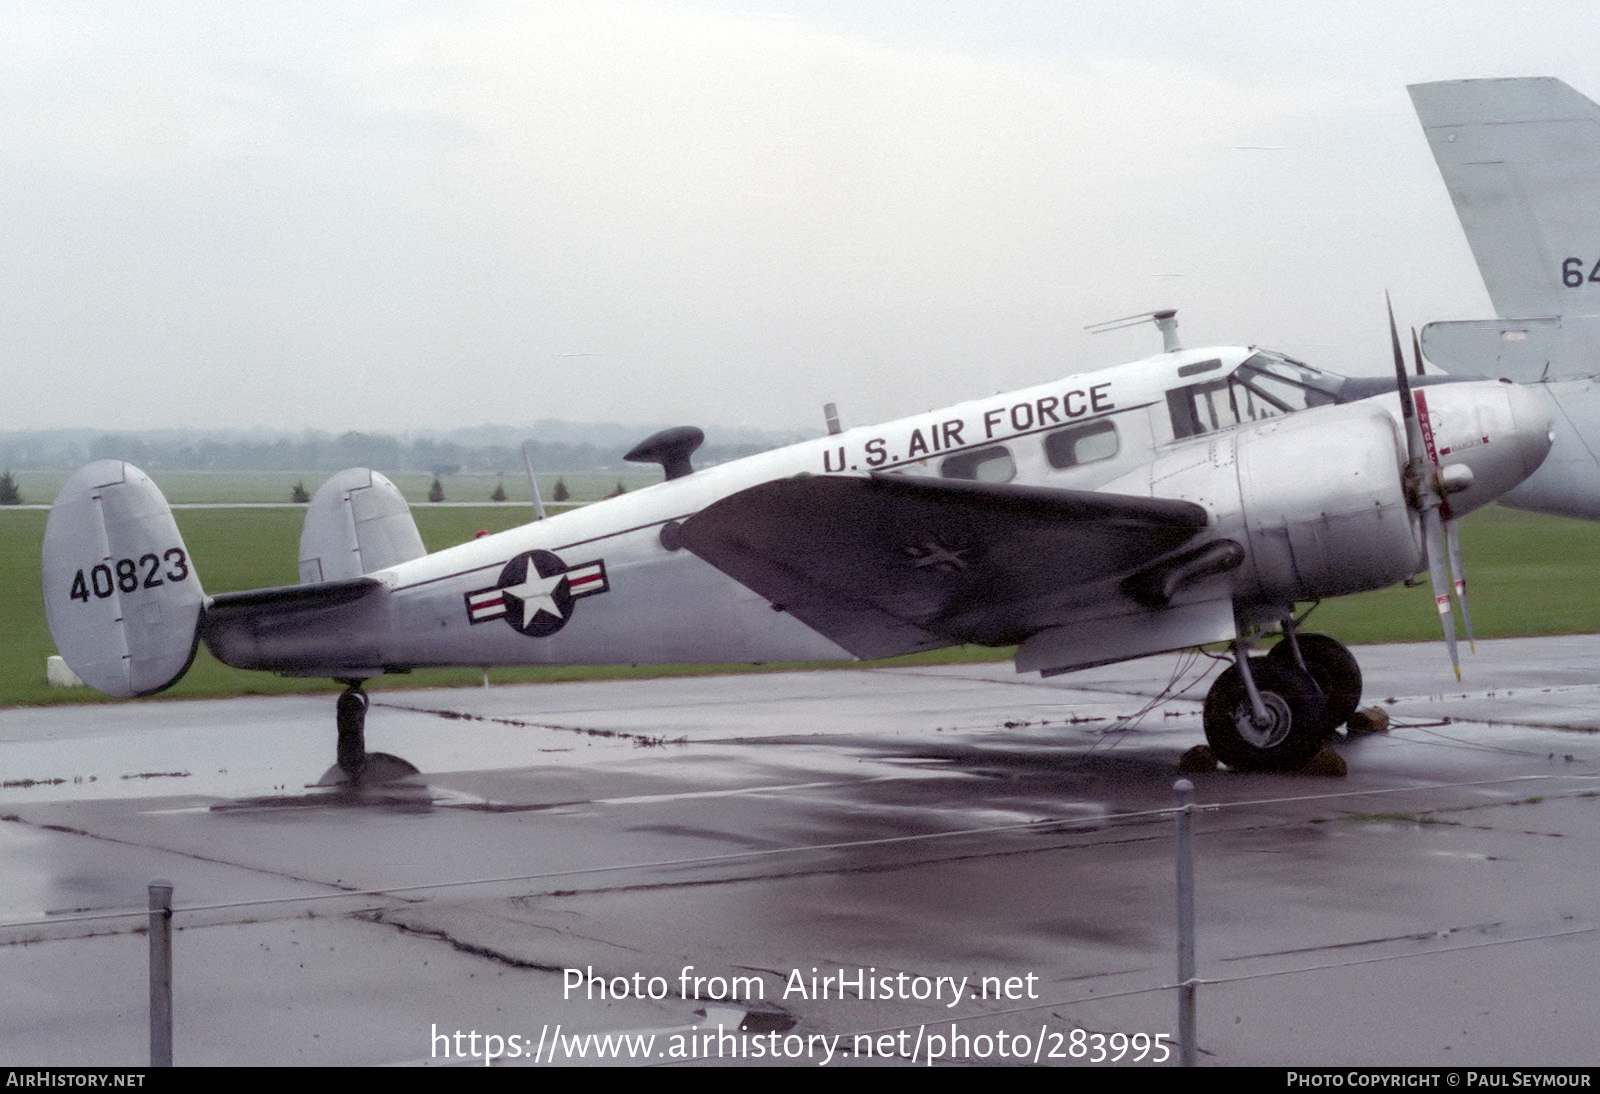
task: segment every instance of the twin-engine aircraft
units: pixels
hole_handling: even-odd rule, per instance
[[[1527,386],[1545,403],[1557,430],[1552,450],[1539,472],[1500,499],[1507,506],[1600,520],[1600,276],[1600,107],[1562,81],[1549,78],[1451,80],[1409,87],[1412,100],[1499,319],[1438,322],[1423,327],[1421,342],[1427,359],[1452,373],[1507,377]]]
[[[1358,705],[1360,668],[1335,639],[1295,631],[1295,604],[1394,585],[1431,562],[1442,612],[1449,612],[1443,528],[1516,486],[1537,469],[1550,446],[1550,421],[1537,400],[1510,382],[1442,382],[1411,394],[1395,338],[1398,381],[1349,380],[1258,348],[1176,349],[1176,338],[1152,358],[695,470],[699,429],[664,430],[629,455],[663,465],[665,482],[428,556],[402,496],[381,474],[363,469],[340,473],[318,490],[305,515],[298,586],[207,595],[164,499],[146,475],[123,461],[101,461],[76,472],[57,497],[46,531],[42,575],[49,625],[61,654],[85,682],[116,697],[157,693],[183,675],[200,641],[229,666],[340,680],[338,767],[350,782],[377,779],[364,747],[365,679],[419,667],[555,664],[768,662],[880,658],[961,643],[1016,646],[1016,669],[1051,674],[1211,643],[1231,643],[1235,662],[1214,681],[1205,703],[1204,731],[1218,758],[1233,768],[1298,769]],[[1263,656],[1249,654],[1257,637],[1282,628],[1288,638]]]

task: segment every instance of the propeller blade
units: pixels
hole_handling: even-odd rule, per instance
[[[1418,483],[1425,465],[1425,452],[1422,434],[1417,415],[1416,406],[1408,378],[1393,312],[1392,301],[1386,293],[1390,334],[1403,420],[1406,431],[1411,474],[1413,483]]]
[[[1430,507],[1423,510],[1422,518],[1431,583],[1451,662],[1457,679],[1461,679],[1455,627],[1451,610],[1450,583],[1445,564],[1444,538],[1441,518],[1437,508]]]
[[[1423,546],[1435,599],[1451,662],[1457,679],[1461,678],[1455,626],[1451,608],[1451,582],[1446,566],[1447,556],[1445,522],[1448,515],[1448,501],[1439,483],[1439,469],[1432,445],[1431,422],[1427,419],[1426,399],[1411,390],[1390,296],[1386,294],[1391,343],[1409,454],[1405,483],[1421,519]],[[1413,350],[1419,373],[1421,365],[1420,349],[1413,331]],[[1456,572],[1463,577],[1460,587],[1464,592],[1464,571],[1458,564]],[[1456,551],[1452,558],[1459,559],[1459,543],[1456,539]]]
[[[1463,625],[1471,648],[1475,653],[1475,643],[1468,605],[1466,579],[1457,520],[1447,519],[1444,524],[1451,570],[1454,577],[1454,590],[1463,619]]]
[[[1454,578],[1454,592],[1461,611],[1463,624],[1471,649],[1475,654],[1475,644],[1466,592],[1466,578],[1457,522],[1452,513],[1449,497],[1444,491],[1439,480],[1441,469],[1433,439],[1426,400],[1420,392],[1415,398],[1418,410],[1419,423],[1424,435],[1426,448],[1435,473],[1431,485],[1438,502],[1448,554],[1450,571]],[[1414,327],[1411,333],[1413,358],[1418,376],[1423,374],[1419,340]]]
[[[1386,303],[1393,355],[1402,406],[1403,414],[1408,420],[1415,414],[1402,351],[1398,336],[1391,298],[1386,291]]]
[[[1435,473],[1429,483],[1447,522],[1453,519],[1448,497],[1440,484],[1438,474],[1441,468],[1433,432],[1426,395],[1421,391],[1413,395],[1419,428],[1423,437],[1426,460],[1433,468]],[[1422,375],[1420,348],[1416,331],[1412,328],[1413,356],[1418,375]]]

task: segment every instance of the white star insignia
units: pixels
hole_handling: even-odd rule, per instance
[[[911,561],[913,568],[937,567],[942,571],[949,572],[964,571],[968,569],[969,564],[963,556],[971,552],[971,548],[964,548],[953,550],[946,548],[936,540],[930,539],[920,547],[908,546],[901,548]]]
[[[553,592],[568,575],[564,572],[548,577],[541,577],[531,562],[525,579],[520,585],[504,587],[503,595],[514,597],[522,603],[524,621],[530,621],[537,612],[544,612],[560,620],[566,618],[553,597]]]

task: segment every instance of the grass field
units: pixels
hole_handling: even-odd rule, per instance
[[[1464,520],[1461,532],[1469,570],[1474,621],[1479,638],[1600,632],[1600,600],[1589,583],[1600,570],[1600,525],[1492,508]],[[55,651],[43,620],[39,555],[47,512],[0,508],[0,705],[95,701],[89,689],[50,689],[44,682],[45,658]],[[176,517],[206,590],[216,592],[291,584],[297,581],[297,546],[303,510],[296,508],[178,510]],[[1395,588],[1322,603],[1306,628],[1331,634],[1348,643],[1439,640],[1439,628],[1429,588]],[[162,697],[197,697],[337,690],[330,681],[288,679],[223,667],[202,648],[190,673]],[[500,531],[525,522],[527,510],[516,506],[419,506],[413,510],[429,551],[467,541],[479,530]],[[491,669],[494,683],[683,674],[712,671],[706,666],[631,667]],[[480,670],[426,670],[376,681],[374,688],[480,684]],[[963,647],[909,660],[941,662],[1004,658],[1010,652]]]

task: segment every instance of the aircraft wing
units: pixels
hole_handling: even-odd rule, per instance
[[[1091,606],[1114,598],[1131,602],[1126,580],[1146,572],[1206,528],[1209,514],[1197,504],[1169,499],[884,474],[869,477],[811,476],[771,481],[724,498],[691,517],[681,528],[682,545],[859,657],[878,658],[956,643],[1005,644],[1018,642]]]

